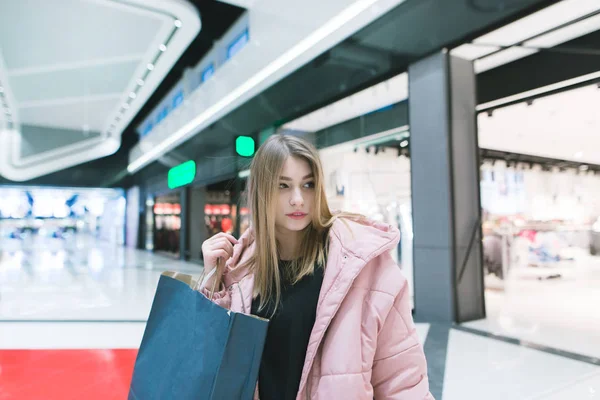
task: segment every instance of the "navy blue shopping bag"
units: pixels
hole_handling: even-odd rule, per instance
[[[190,276],[168,272],[161,275],[136,361],[129,393],[129,400],[189,400],[193,399],[210,400],[248,400],[253,398],[268,325],[268,321],[255,317],[229,311],[215,304],[193,288],[194,282]]]

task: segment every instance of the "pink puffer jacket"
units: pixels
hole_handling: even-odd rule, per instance
[[[322,288],[319,297],[315,324],[311,333],[297,399],[391,400],[432,400],[428,382],[426,360],[412,320],[407,282],[389,253],[397,247],[399,232],[391,226],[370,222],[346,221],[336,220],[330,231],[330,244]],[[234,249],[234,256],[227,261],[224,277],[225,290],[215,293],[214,302],[236,312],[250,313],[255,276],[248,269],[238,268],[254,251],[254,239],[251,231],[246,231]]]

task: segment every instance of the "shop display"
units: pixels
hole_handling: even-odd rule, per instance
[[[176,197],[172,198],[162,198],[158,197],[153,207],[154,215],[154,242],[153,249],[156,251],[165,251],[176,255],[179,254],[180,248],[181,211],[181,204],[173,202]]]
[[[0,190],[0,236],[14,239],[23,240],[33,235],[41,237],[56,239],[66,239],[76,234],[83,234],[88,235],[117,244],[124,244],[125,202],[123,190],[115,189],[63,188],[41,187],[30,187],[24,186],[14,187],[4,186]]]
[[[206,204],[204,210],[205,218],[205,222],[208,232],[209,237],[214,236],[215,234],[223,232],[231,234],[235,228],[231,214],[231,206],[228,204]]]
[[[209,237],[221,232],[232,234],[234,233],[237,216],[235,210],[235,206],[231,206],[227,204],[207,204],[204,209],[205,215],[205,222]],[[249,211],[247,207],[242,207],[240,211],[240,232],[244,232],[248,229],[250,224]]]
[[[593,224],[600,214],[600,180],[592,173],[575,169],[563,170],[556,168],[544,170],[539,166],[528,169],[509,167],[504,162],[484,163],[481,172],[481,199],[484,219],[483,232],[484,267],[487,273],[503,280],[510,278],[546,280],[563,278],[573,270],[578,260],[593,254],[592,235]]]

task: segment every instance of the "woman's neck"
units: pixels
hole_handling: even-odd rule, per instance
[[[285,232],[277,232],[276,237],[278,244],[278,249],[279,255],[282,260],[292,260],[298,257],[300,247],[302,238],[302,232],[292,231],[287,231]]]

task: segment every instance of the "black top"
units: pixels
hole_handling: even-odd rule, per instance
[[[309,340],[316,316],[316,309],[323,278],[323,269],[315,266],[315,273],[305,277],[294,285],[290,284],[283,271],[290,262],[280,261],[279,268],[282,273],[281,302],[275,315],[271,317],[274,301],[269,302],[263,310],[258,310],[260,302],[259,296],[252,301],[251,314],[270,319],[267,335],[259,372],[259,396],[261,400],[295,400],[297,395]]]

